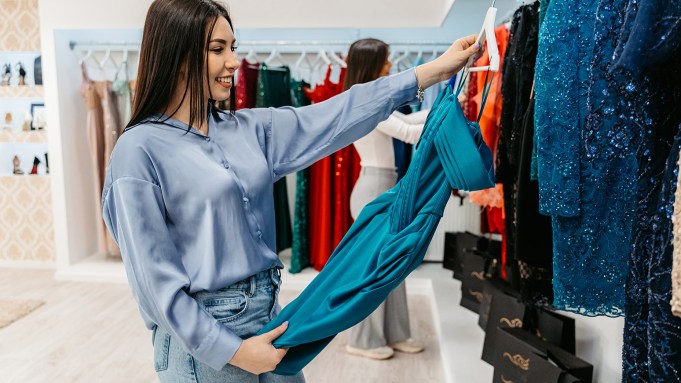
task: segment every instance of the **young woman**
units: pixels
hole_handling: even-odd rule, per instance
[[[361,160],[361,172],[351,194],[351,215],[355,220],[365,205],[396,184],[397,178],[393,145],[393,138],[412,144],[418,142],[428,113],[425,109],[409,116],[395,111],[384,121],[380,122],[374,130],[354,143]],[[401,283],[388,297],[370,316],[351,329],[346,349],[348,353],[373,359],[387,359],[393,356],[394,350],[409,353],[417,353],[423,351],[424,347],[421,343],[410,338],[410,327],[405,284]],[[361,39],[351,45],[347,58],[347,70],[343,90],[349,90],[353,85],[369,82],[388,75],[392,65],[388,59],[389,46],[381,40],[373,39]]]
[[[304,382],[302,374],[290,377],[269,374],[288,351],[272,347],[272,341],[286,331],[286,324],[260,336],[253,335],[278,313],[279,270],[283,267],[275,252],[272,184],[287,174],[303,168],[364,136],[397,107],[415,98],[418,87],[425,88],[456,73],[477,50],[474,35],[458,40],[437,60],[402,73],[357,86],[326,102],[298,109],[290,107],[233,111],[235,102],[233,80],[238,61],[234,53],[236,44],[231,19],[224,6],[214,0],[155,0],[150,7],[144,26],[137,86],[132,115],[111,156],[103,192],[103,218],[121,250],[129,283],[147,327],[153,331],[155,367],[161,382]],[[227,101],[233,106],[230,113],[213,108],[215,101]]]

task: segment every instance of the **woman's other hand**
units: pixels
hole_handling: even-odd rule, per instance
[[[477,35],[472,35],[458,39],[448,48],[446,52],[431,62],[421,65],[416,68],[419,83],[424,89],[438,82],[447,80],[453,76],[463,68],[471,56],[478,54],[478,58],[482,53],[482,48],[476,44]]]
[[[277,349],[271,344],[286,331],[288,327],[288,322],[286,322],[273,330],[258,336],[254,336],[243,341],[241,345],[229,363],[246,371],[256,375],[268,372],[274,370],[286,354],[289,349]]]

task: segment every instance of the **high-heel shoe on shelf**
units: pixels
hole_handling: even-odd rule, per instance
[[[9,84],[11,77],[11,65],[8,63],[3,66],[2,85],[3,86],[9,86]]]
[[[30,173],[32,175],[37,175],[38,173],[38,165],[42,162],[36,157],[34,157],[34,160],[32,169]]]
[[[13,174],[16,175],[23,175],[24,173],[22,169],[21,171],[20,164],[20,160],[18,156],[16,154],[13,158]]]
[[[26,85],[25,81],[26,73],[25,69],[22,63],[20,62],[18,63],[17,64],[17,69],[19,73],[19,80],[18,85],[23,86],[24,86]]]

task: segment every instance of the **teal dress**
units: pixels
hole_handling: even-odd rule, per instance
[[[405,177],[394,187],[380,196],[365,207],[331,256],[326,266],[297,299],[286,306],[276,318],[259,332],[267,332],[289,320],[289,329],[274,342],[275,347],[290,349],[274,373],[284,375],[293,375],[301,370],[340,332],[354,326],[374,311],[386,298],[422,261],[448,200],[452,189],[471,190],[487,189],[494,186],[492,154],[483,141],[478,124],[466,120],[450,83],[440,94],[428,117],[412,163]]]

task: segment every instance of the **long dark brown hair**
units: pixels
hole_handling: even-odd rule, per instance
[[[219,17],[225,17],[233,31],[231,18],[225,6],[214,0],[156,0],[151,4],[146,17],[140,53],[137,84],[132,110],[132,117],[125,128],[136,125],[151,115],[164,111],[169,105],[180,78],[181,66],[185,64],[187,80],[183,95],[182,102],[189,96],[190,108],[189,126],[194,126],[195,122],[201,125],[207,119],[208,105],[204,99],[205,89],[204,82],[208,75],[206,61],[210,37]],[[230,91],[230,112],[235,111],[234,85]],[[177,109],[167,114],[171,116],[176,113]]]
[[[378,78],[385,63],[388,57],[389,47],[386,43],[380,40],[372,38],[366,38],[355,41],[350,47],[346,61],[347,67],[343,88],[344,91],[356,84],[364,83],[372,81]]]

